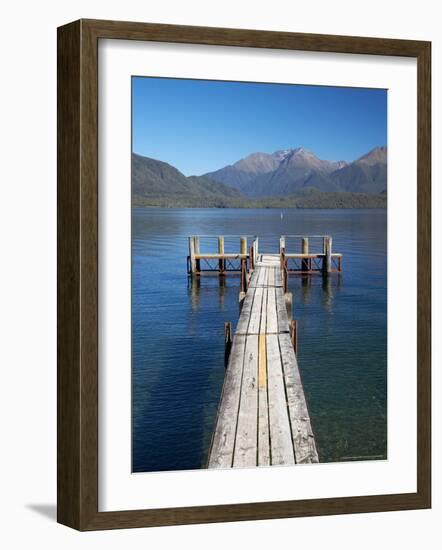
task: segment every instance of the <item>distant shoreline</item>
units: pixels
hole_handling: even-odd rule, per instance
[[[178,208],[199,208],[204,209],[208,208],[221,209],[229,208],[244,209],[387,209],[387,195],[367,195],[348,193],[316,193],[310,195],[285,198],[245,199],[227,198],[223,200],[213,199],[197,199],[186,197],[179,198],[175,197],[168,198],[164,197],[158,198],[144,197],[136,195],[132,197],[132,207]]]

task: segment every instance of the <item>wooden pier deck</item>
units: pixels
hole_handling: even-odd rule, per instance
[[[261,254],[255,256],[254,267],[247,288],[229,356],[225,379],[208,461],[208,468],[252,467],[257,466],[284,465],[318,462],[318,455],[293,344],[293,333],[291,333],[281,272],[281,254]]]
[[[255,259],[259,257],[258,248],[258,237],[249,235],[235,236],[194,235],[189,237],[189,254],[187,258],[187,273],[192,276],[213,275],[225,276],[231,274],[243,273],[254,268]],[[309,275],[320,274],[327,276],[332,273],[340,273],[342,269],[342,254],[332,252],[332,238],[327,235],[302,236],[298,235],[280,236],[279,245],[279,256],[285,265],[285,269],[288,275]],[[239,251],[225,253],[225,238],[229,238],[230,245],[232,238],[239,239]],[[201,240],[206,246],[212,242],[212,251],[201,251]],[[301,242],[301,251],[293,251],[294,239]],[[216,238],[217,244],[217,250],[213,250],[213,242]],[[310,250],[310,245],[313,240],[315,250]],[[252,244],[248,248],[248,238],[252,238]],[[273,254],[264,254],[270,257],[277,256]],[[290,246],[286,248],[286,240]]]

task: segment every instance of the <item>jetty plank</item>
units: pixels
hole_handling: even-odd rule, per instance
[[[289,332],[289,320],[288,318],[286,304],[283,292],[276,292],[276,305],[277,309],[278,329],[279,333]]]
[[[262,300],[264,292],[262,287],[256,287],[254,294],[254,299],[250,315],[249,325],[248,330],[248,334],[258,334],[260,329],[261,316],[262,304]]]
[[[236,334],[247,334],[249,326],[251,312],[254,301],[255,295],[255,288],[249,288],[244,299],[239,320],[237,325]]]
[[[272,287],[268,289],[267,310],[267,333],[278,333],[278,322],[276,302],[276,295],[275,288]]]
[[[269,420],[272,464],[277,465],[294,464],[295,460],[289,419],[287,405],[285,399],[284,381],[278,339],[278,335],[268,334],[266,338],[268,367],[268,382]]]
[[[246,341],[241,389],[241,394],[238,418],[237,429],[233,462],[233,467],[239,467],[256,466],[257,454],[257,420],[258,398],[258,335],[248,335]]]
[[[319,462],[318,456],[304,392],[297,362],[295,354],[288,334],[279,334],[279,343],[284,374],[288,408],[289,412],[296,463],[310,463]]]
[[[228,366],[225,377],[220,404],[217,417],[217,425],[214,434],[208,464],[208,468],[230,468],[233,464],[233,456],[240,399],[243,368],[246,339],[246,336],[235,335],[233,342]]]
[[[265,334],[260,334],[259,339],[258,366],[258,459],[258,466],[266,466],[270,465],[270,446],[269,433],[268,410],[267,379],[267,363],[266,340]]]
[[[268,288],[264,288],[263,290],[263,294],[261,312],[260,331],[259,329],[260,334],[265,334],[267,330],[267,310],[268,294],[269,290]]]

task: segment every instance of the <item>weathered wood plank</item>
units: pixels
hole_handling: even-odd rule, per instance
[[[257,382],[258,376],[258,335],[248,335],[246,341],[240,402],[239,408],[237,428],[233,461],[233,467],[248,467],[257,465],[257,432],[258,388]]]
[[[260,334],[264,334],[266,333],[267,323],[267,305],[269,288],[263,288],[263,294],[261,311],[261,315],[260,330],[259,329]]]
[[[250,315],[250,319],[248,329],[248,334],[258,334],[260,329],[261,315],[262,302],[263,292],[264,292],[262,287],[257,287],[255,290],[253,303]]]
[[[264,286],[267,273],[267,271],[265,268],[261,267],[259,267],[258,270],[259,274],[258,279],[258,285],[260,286]]]
[[[246,337],[235,335],[233,341],[229,362],[225,377],[212,443],[209,455],[208,468],[230,468],[233,464],[233,455],[235,444],[235,438],[241,391],[241,385],[243,370]]]
[[[275,268],[275,286],[280,287],[284,286],[283,285],[280,267],[278,264],[278,267]]]
[[[254,287],[263,286],[264,284],[265,270],[260,263],[257,263],[257,264],[251,278],[249,282],[249,288]]]
[[[261,257],[261,263],[267,267],[274,266],[279,264],[279,255],[277,254],[263,254]]]
[[[289,333],[289,322],[284,295],[282,288],[276,288],[276,303],[277,309],[278,327],[278,331],[282,333]]]
[[[269,419],[269,424],[271,448],[271,459],[272,465],[276,465],[295,464],[294,452],[287,406],[285,398],[284,380],[279,347],[278,335],[267,334],[266,338],[267,352],[268,399]]]
[[[284,376],[287,399],[296,463],[314,463],[319,462],[314,436],[312,429],[306,401],[296,357],[292,347],[289,335],[285,334],[279,334],[279,340]]]
[[[252,273],[250,278],[248,288],[255,288],[257,285],[257,281],[259,276],[259,272],[256,266]]]
[[[240,318],[239,318],[236,330],[236,334],[246,334],[248,330],[250,318],[250,315],[252,308],[254,300],[255,288],[250,288],[250,286],[244,299],[241,311]]]
[[[268,281],[268,269],[263,269],[264,273],[262,293],[261,317],[261,321],[259,325],[259,334],[265,334],[266,330],[267,322],[267,294],[269,289],[267,285]]]
[[[268,289],[267,308],[267,333],[278,333],[278,322],[276,300],[276,293],[279,290],[272,287]]]
[[[266,342],[266,338],[265,334],[260,334],[259,339],[258,372],[258,466],[266,466],[270,465],[270,446],[269,435],[268,412],[267,383],[267,365]]]

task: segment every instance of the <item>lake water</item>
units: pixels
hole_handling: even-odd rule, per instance
[[[213,235],[259,235],[260,252],[278,252],[279,235],[302,234],[330,234],[333,238],[333,251],[343,253],[343,273],[324,280],[320,277],[290,277],[290,290],[293,294],[293,318],[298,319],[298,361],[321,461],[336,461],[385,459],[387,452],[387,316],[386,210],[316,210],[288,209],[283,211],[268,209],[161,209],[137,208],[133,210],[132,235],[132,354],[133,422],[133,471],[150,471],[196,469],[205,465],[224,378],[224,321],[231,321],[235,328],[239,313],[238,303],[239,277],[227,277],[224,282],[217,277],[203,277],[199,286],[190,284],[186,273],[187,237],[192,234]],[[226,251],[238,251],[239,239],[226,239]],[[298,244],[287,238],[287,251]]]

